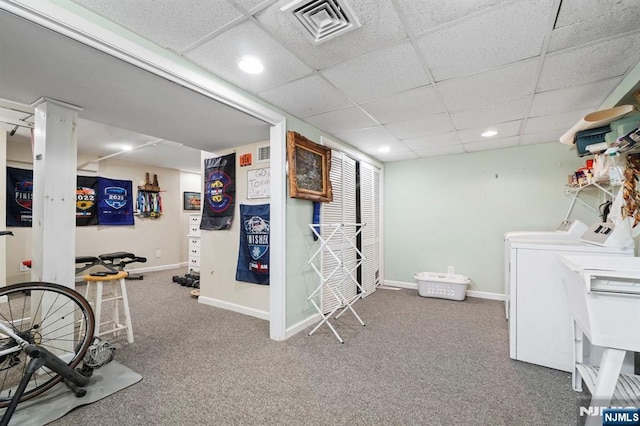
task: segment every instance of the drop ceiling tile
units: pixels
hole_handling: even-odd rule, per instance
[[[351,7],[362,26],[355,30],[315,46],[311,44],[294,23],[290,16],[280,11],[281,8],[291,2],[291,0],[280,0],[274,5],[256,15],[257,19],[289,49],[305,60],[309,65],[318,70],[326,68],[345,61],[355,56],[367,53],[395,43],[407,37],[392,2],[375,0],[346,0]]]
[[[486,105],[495,104],[518,99],[533,93],[537,74],[538,59],[532,59],[504,66],[499,68],[474,75],[445,81],[437,85],[449,110],[458,111]]]
[[[615,36],[628,32],[637,31],[640,18],[640,9],[636,5],[617,13],[607,13],[589,20],[580,22],[567,26],[555,29],[552,34],[548,49],[548,52],[552,52]]]
[[[333,134],[340,134],[362,129],[366,129],[378,125],[373,120],[356,107],[348,107],[350,108],[341,109],[308,117],[304,120],[317,127]]]
[[[411,149],[417,152],[421,150],[425,150],[460,144],[460,140],[456,132],[449,132],[441,134],[416,138],[403,139],[402,142]]]
[[[563,0],[556,22],[555,27],[560,28],[571,25],[583,23],[607,15],[619,15],[625,13],[634,13],[629,9],[637,8],[637,0]]]
[[[465,20],[436,32],[428,33],[418,40],[418,45],[423,53],[436,81],[440,81],[471,74],[506,64],[540,55],[545,35],[548,31],[552,0],[534,0],[536,1],[517,2],[504,7],[494,9],[471,19]]]
[[[451,116],[456,129],[464,129],[484,127],[500,122],[517,120],[525,117],[529,107],[530,97],[524,97],[515,100],[497,104],[485,105],[461,111],[452,112]]]
[[[590,108],[597,109],[621,81],[623,77],[615,77],[590,84],[560,89],[537,93],[534,96],[532,105],[529,115],[534,116],[546,115],[581,109]]]
[[[481,142],[467,143],[463,144],[464,150],[467,152],[473,152],[497,149],[507,148],[517,146],[519,138],[516,136],[512,137],[490,140]]]
[[[384,163],[396,161],[402,161],[416,159],[420,157],[412,151],[405,151],[401,152],[378,153],[373,157]]]
[[[434,135],[446,133],[454,130],[449,117],[445,112],[440,114],[426,115],[426,116],[416,119],[393,123],[385,125],[389,132],[400,139],[407,139],[416,138],[424,136]]]
[[[425,86],[409,90],[392,95],[389,97],[360,104],[360,106],[382,124],[386,124],[420,117],[424,115],[444,112],[446,109],[443,103],[438,96],[433,87],[429,86]]]
[[[559,130],[542,132],[538,133],[526,134],[522,135],[520,143],[523,145],[527,145],[547,143],[560,143],[559,139],[564,133],[568,128],[564,130]]]
[[[588,113],[593,112],[593,109],[582,109],[584,110],[573,111],[543,116],[533,117],[529,118],[526,123],[523,132],[525,134],[545,132],[551,130],[564,130],[563,133],[568,130]]]
[[[310,69],[266,34],[251,21],[245,21],[184,55],[214,74],[237,86],[250,92],[257,93],[283,84],[311,73]],[[265,70],[260,74],[248,74],[240,71],[237,66],[238,60],[245,55],[257,56],[263,63]]]
[[[568,49],[547,55],[540,77],[537,90],[539,92],[590,83],[625,74],[631,67],[637,64],[640,58],[640,32],[602,42],[573,49]]]
[[[335,135],[341,140],[354,146],[365,146],[372,143],[384,143],[398,140],[392,135],[382,126],[377,126],[369,128]]]
[[[395,93],[425,85],[429,82],[421,66],[414,50],[409,41],[398,45],[383,49],[364,55],[322,71],[324,76],[351,99],[358,103],[387,96]],[[402,66],[398,66],[401,62]]]
[[[176,51],[180,51],[201,38],[219,29],[242,15],[227,2],[218,1],[213,8],[211,3],[204,1],[190,2],[187,8],[182,2],[171,0],[138,0],[134,1],[72,0],[78,4],[87,8],[159,45]]]
[[[415,150],[416,154],[420,157],[432,157],[457,154],[462,154],[465,152],[463,146],[460,144],[456,145],[435,147],[428,148]]]
[[[352,145],[357,148],[361,151],[372,156],[377,156],[386,153],[382,153],[378,150],[382,147],[386,147],[389,148],[391,153],[411,152],[411,150],[404,144],[401,141],[395,140],[391,141],[383,142],[377,142],[371,141]]]
[[[234,2],[245,10],[250,13],[255,13],[276,2],[276,0],[234,0]]]
[[[311,75],[262,92],[257,93],[261,98],[289,113],[300,118],[304,118],[308,116],[346,107],[353,104],[331,85],[317,75]]]
[[[486,138],[481,136],[482,133],[488,130],[494,130],[498,131],[497,137],[502,139],[506,137],[518,135],[522,119],[510,122],[498,123],[485,127],[481,127],[470,129],[466,129],[457,131],[462,143],[469,143],[482,141],[493,140],[493,138]]]
[[[412,33],[417,34],[421,33],[430,29],[459,19],[471,14],[483,11],[494,5],[504,2],[504,0],[485,0],[463,1],[439,0],[424,1],[408,0],[399,0],[399,4],[407,22],[407,25]]]

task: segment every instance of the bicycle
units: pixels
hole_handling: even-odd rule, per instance
[[[95,322],[93,311],[88,301],[76,291],[62,285],[44,282],[26,282],[0,288],[0,408],[7,408],[0,422],[0,426],[6,425],[19,403],[40,395],[61,381],[68,385],[77,396],[83,396],[86,392],[82,387],[89,383],[90,371],[81,372],[76,369],[93,341]]]

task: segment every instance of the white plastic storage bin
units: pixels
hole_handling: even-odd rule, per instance
[[[417,282],[419,296],[426,297],[442,298],[456,300],[464,300],[466,296],[466,290],[470,281],[469,278],[462,275],[445,273],[420,272],[413,275]]]

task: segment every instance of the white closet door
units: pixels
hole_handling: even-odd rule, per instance
[[[361,211],[361,222],[366,223],[362,232],[362,252],[366,259],[363,263],[362,272],[362,286],[365,291],[364,297],[374,292],[379,283],[380,263],[380,170],[369,164],[362,162],[360,164],[360,189]]]
[[[353,224],[356,220],[356,188],[355,161],[340,152],[332,151],[330,176],[333,192],[333,201],[329,203],[322,203],[320,222],[324,224],[345,223]],[[353,280],[347,276],[341,267],[327,280],[327,285],[340,292],[348,299],[357,294],[357,287]],[[346,265],[356,264],[356,253],[339,231],[328,244],[334,253],[339,253],[339,258]],[[332,254],[325,250],[322,255],[322,262],[321,267],[323,276],[326,277],[333,272],[339,265],[337,260]],[[324,313],[332,311],[340,303],[330,290],[324,287],[322,291],[322,309]],[[324,226],[321,230],[324,239],[334,230]],[[355,232],[355,227],[346,227],[347,235],[352,236]],[[357,277],[355,270],[352,276]]]

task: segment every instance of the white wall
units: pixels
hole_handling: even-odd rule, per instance
[[[471,290],[503,294],[502,271],[503,236],[505,232],[523,230],[553,230],[565,217],[570,201],[563,193],[568,175],[584,164],[583,160],[561,143],[546,144],[390,163],[385,164],[384,188],[385,194],[384,210],[385,216],[384,228],[385,280],[415,284],[414,273],[423,271],[445,272],[448,265],[453,265],[456,272],[471,277]],[[596,214],[579,206],[575,209],[575,216],[589,224],[599,220]]]
[[[268,204],[270,199],[247,199],[247,171],[252,169],[269,167],[269,163],[256,163],[256,155],[257,147],[270,143],[266,141],[247,145],[230,150],[217,152],[215,154],[203,153],[203,159],[225,155],[236,151],[236,196],[233,221],[230,229],[222,230],[201,230],[201,268],[200,295],[199,302],[238,311],[264,319],[268,319],[269,311],[270,290],[269,286],[236,281],[235,277],[239,248],[240,228],[241,224],[239,210],[240,204]],[[246,167],[239,167],[239,157],[246,153],[252,153],[253,159],[253,165]]]

